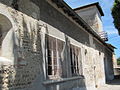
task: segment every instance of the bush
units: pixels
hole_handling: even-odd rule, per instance
[[[117,64],[120,65],[120,56],[117,60]]]

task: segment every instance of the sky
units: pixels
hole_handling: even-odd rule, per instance
[[[109,43],[116,47],[118,49],[115,49],[116,58],[120,57],[120,42],[119,44],[120,40],[120,36],[118,34],[117,28],[116,30],[113,23],[113,19],[111,13],[111,9],[113,5],[114,1],[115,0],[64,0],[71,8],[75,8],[85,5],[97,2],[99,2],[100,5],[103,11],[105,16],[102,17],[103,26],[103,30],[107,32],[108,36],[108,40],[107,43]]]

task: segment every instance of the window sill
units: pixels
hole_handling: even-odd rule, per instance
[[[47,80],[43,82],[44,85],[48,85],[52,84],[61,83],[69,81],[71,81],[79,79],[84,79],[84,76],[74,76],[76,77],[64,78],[63,78],[55,80]]]

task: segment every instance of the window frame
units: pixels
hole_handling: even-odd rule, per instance
[[[77,76],[82,75],[82,62],[80,57],[81,55],[81,48],[76,46],[72,44],[70,44],[70,52],[71,66],[71,72],[72,76]]]
[[[51,36],[47,34],[45,35],[46,39],[46,44],[47,42],[46,48],[46,52],[47,66],[46,65],[47,69],[47,72],[46,70],[47,76],[49,79],[57,79],[61,77],[62,75],[62,68],[59,66],[63,66],[59,64],[61,64],[60,61],[61,59],[62,61],[61,56],[62,55],[60,55],[62,51],[59,50],[61,50],[58,44],[60,44],[60,41],[63,46],[62,47],[63,50],[64,43],[65,42],[61,40]],[[53,45],[53,42],[51,48],[49,44],[54,41],[55,41],[54,43],[57,45]],[[51,71],[49,73],[49,67],[51,67]],[[51,65],[49,65],[49,61],[51,59],[50,63],[51,61]],[[49,50],[51,53],[50,52],[51,55],[50,57],[49,55]],[[53,41],[48,39],[51,38],[53,39]],[[56,61],[54,61],[55,58]],[[50,58],[49,60],[49,56]],[[56,70],[55,68],[56,66]]]

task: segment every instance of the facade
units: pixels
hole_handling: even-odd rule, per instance
[[[0,89],[3,90],[80,90],[97,90],[97,88],[106,83],[106,81],[112,80],[114,77],[113,72],[112,55],[114,50],[107,44],[105,42],[95,30],[95,29],[83,20],[85,18],[82,18],[63,1],[61,0],[4,0],[0,0]],[[98,21],[99,29],[100,31],[102,27],[102,22]],[[94,7],[99,10],[97,10],[97,14],[101,15],[98,7]],[[98,6],[96,3],[91,6]],[[96,18],[99,19],[101,18]]]

